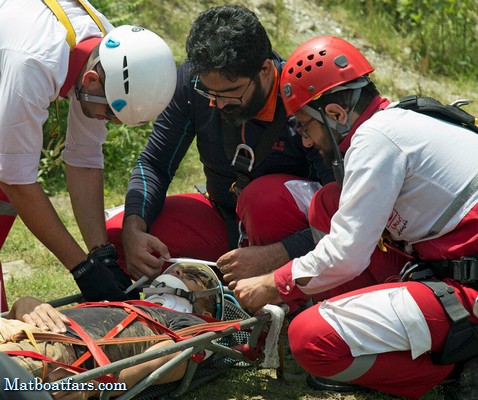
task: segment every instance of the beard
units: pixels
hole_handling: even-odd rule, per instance
[[[253,80],[255,87],[248,103],[239,105],[227,105],[219,110],[221,116],[225,121],[236,125],[240,125],[257,115],[264,107],[266,103],[267,97],[261,84],[260,83],[260,79],[254,78]]]

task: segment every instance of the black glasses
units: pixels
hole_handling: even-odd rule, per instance
[[[207,98],[215,103],[220,100],[229,104],[234,104],[238,105],[241,104],[244,96],[248,90],[253,80],[251,77],[248,84],[240,97],[232,96],[224,96],[220,95],[212,94],[199,88],[198,86],[199,78],[198,74],[195,78],[194,90],[200,95]]]
[[[295,129],[298,134],[303,138],[305,139],[309,139],[310,138],[309,133],[308,131],[311,123],[316,120],[316,119],[312,117],[305,122],[306,123],[301,122],[297,122]]]

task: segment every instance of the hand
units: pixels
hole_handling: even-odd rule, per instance
[[[107,244],[91,251],[88,255],[88,259],[103,263],[112,274],[117,285],[123,292],[132,284],[131,280],[125,272],[121,268],[117,262],[118,256],[115,247],[111,244]],[[139,291],[136,289],[127,294],[128,299],[140,299]]]
[[[261,275],[273,271],[287,263],[290,258],[281,242],[265,246],[253,246],[236,249],[229,252],[220,257],[217,261],[217,265],[223,276],[224,281],[228,284],[229,289],[233,290],[238,280]]]
[[[66,332],[66,328],[65,324],[69,324],[67,317],[49,304],[32,297],[23,297],[16,301],[13,305],[8,317],[12,319],[18,319],[44,330],[61,333]]]
[[[156,277],[161,273],[164,262],[161,258],[167,259],[171,258],[169,251],[166,245],[154,236],[146,233],[146,226],[143,220],[139,217],[135,215],[131,215],[126,218],[124,223],[122,236],[125,255],[125,259],[128,271],[131,275],[137,279],[145,275],[151,279]]]
[[[133,291],[126,295],[123,291],[131,285],[131,281],[123,271],[116,261],[117,255],[113,245],[106,245],[90,252],[86,260],[82,262],[70,271],[72,274],[83,296],[86,301],[101,301],[105,300],[114,301],[120,301],[139,298],[139,291]]]
[[[274,272],[265,275],[239,280],[236,285],[234,291],[234,296],[238,301],[242,307],[248,310],[252,313],[255,313],[267,304],[278,304],[282,302],[279,292],[275,286],[274,277]]]

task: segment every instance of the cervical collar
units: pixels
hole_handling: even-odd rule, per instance
[[[159,303],[165,307],[180,312],[192,313],[193,309],[193,305],[185,298],[167,293],[163,293],[161,294],[155,294],[150,296],[145,300],[156,303]],[[182,280],[177,277],[170,274],[163,274],[158,277],[152,282],[152,286],[159,290],[164,287],[183,290],[189,292],[189,290]]]

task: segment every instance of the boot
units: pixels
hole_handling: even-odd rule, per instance
[[[316,376],[309,374],[306,379],[306,382],[309,387],[316,390],[329,391],[333,391],[342,393],[361,392],[370,392],[371,389],[355,384],[350,383],[346,382],[335,381],[330,379],[325,378]]]
[[[465,364],[461,373],[457,380],[449,384],[443,385],[443,389],[444,399],[449,400],[478,400],[478,358],[474,358]]]

